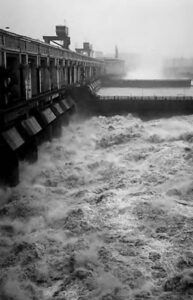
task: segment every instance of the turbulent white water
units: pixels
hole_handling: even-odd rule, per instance
[[[193,180],[193,116],[186,116],[143,121],[129,114],[128,116],[96,117],[83,121],[75,120],[67,127],[63,128],[63,134],[61,138],[45,144],[40,148],[40,157],[37,163],[32,165],[22,164],[21,169],[22,183],[16,188],[1,190],[0,227],[0,299],[19,300],[35,299],[40,300],[78,300],[177,299],[193,299]]]

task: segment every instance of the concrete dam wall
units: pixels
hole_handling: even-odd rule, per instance
[[[107,78],[103,78],[103,87],[119,87],[126,88],[124,87],[149,88],[153,88],[158,87],[156,88],[165,87],[190,87],[191,85],[191,79],[151,79],[146,79],[148,80],[142,79],[137,80],[119,79]]]
[[[107,97],[102,97],[93,92],[89,86],[86,87],[81,87],[78,89],[73,89],[73,96],[77,104],[79,111],[88,114],[107,115],[118,114],[135,113],[143,115],[144,114],[166,114],[193,114],[193,97],[155,97],[157,96],[149,97],[115,97],[111,96]]]

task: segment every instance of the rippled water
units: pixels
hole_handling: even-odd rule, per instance
[[[61,138],[45,144],[41,147],[39,161],[34,165],[21,164],[22,183],[16,188],[1,190],[0,225],[0,299],[19,300],[39,299],[82,300],[173,299],[193,299],[193,189],[193,116],[185,116],[153,120],[145,122],[129,114],[128,116],[96,117],[83,121],[75,120],[67,127],[63,128],[63,134]]]
[[[98,93],[103,96],[112,96],[110,95],[117,96],[193,96],[193,87],[191,86],[192,87],[178,88],[131,88],[101,88]]]

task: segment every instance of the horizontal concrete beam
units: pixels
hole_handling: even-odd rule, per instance
[[[82,55],[70,50],[61,48],[47,44],[43,42],[27,37],[23,36],[0,29],[0,51],[4,52],[5,51],[10,52],[23,53],[35,55],[46,56],[52,56],[56,58],[65,59],[69,60],[68,59],[80,61],[85,62],[92,64],[93,63],[99,65],[99,66],[104,64],[103,60],[96,59],[88,56]]]

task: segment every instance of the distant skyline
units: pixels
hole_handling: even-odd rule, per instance
[[[41,39],[43,35],[51,35],[55,34],[55,25],[62,25],[65,23],[69,28],[69,34],[71,38],[71,47],[72,51],[76,47],[81,47],[83,42],[87,41],[92,44],[94,49],[106,53],[113,53],[115,49],[115,44],[119,47],[119,52],[138,53],[156,57],[174,56],[183,57],[193,57],[193,37],[192,33],[193,23],[193,0],[92,0],[17,0],[0,0],[1,7],[0,14],[0,28],[10,27],[10,31],[36,38]]]

